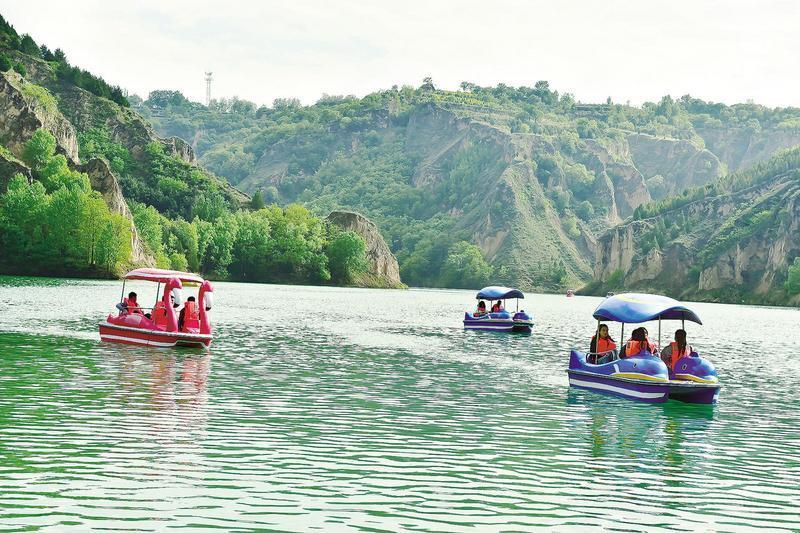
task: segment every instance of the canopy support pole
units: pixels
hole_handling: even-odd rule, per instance
[[[159,300],[160,287],[161,283],[162,282],[158,282],[157,287],[155,303],[154,304],[154,309],[157,304]]]
[[[623,322],[622,324],[620,340],[620,346],[623,347],[625,347],[624,346],[626,342],[624,337],[625,323]],[[620,354],[622,349],[622,348],[620,348]]]
[[[126,280],[124,278],[123,280],[122,290],[121,293],[120,302],[121,304],[124,300],[125,294],[125,284]]]
[[[660,349],[662,345],[661,342],[661,316],[659,316],[658,325],[658,348]]]
[[[595,339],[595,353],[599,353],[599,342],[600,336],[599,338],[600,323],[600,319],[597,320],[597,325]]]

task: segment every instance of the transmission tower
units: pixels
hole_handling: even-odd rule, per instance
[[[206,106],[210,106],[211,96],[211,83],[213,79],[212,76],[212,72],[205,72],[206,90]]]

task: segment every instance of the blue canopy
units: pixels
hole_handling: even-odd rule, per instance
[[[524,299],[524,295],[520,290],[512,288],[497,286],[490,286],[484,288],[477,294],[476,299],[499,300],[513,298],[519,298]]]
[[[606,298],[596,309],[593,315],[595,319],[629,323],[640,323],[652,320],[687,320],[699,324],[703,324],[697,314],[683,304],[669,297],[658,295],[634,293],[625,293]]]

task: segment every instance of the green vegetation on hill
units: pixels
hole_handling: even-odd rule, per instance
[[[60,142],[71,143],[71,132],[61,133],[58,141],[47,129],[39,129],[16,155],[0,144],[0,157],[31,172],[33,183],[21,176],[2,176],[9,186],[0,197],[0,271],[69,275],[117,275],[131,264],[133,230],[139,234],[145,254],[152,256],[158,266],[197,271],[218,278],[253,281],[349,283],[367,267],[365,240],[358,234],[332,227],[300,205],[265,206],[262,196],[245,205],[246,197],[212,174],[187,161],[189,156],[180,153],[180,143],[158,139],[144,120],[129,110],[121,91],[89,73],[70,66],[61,50],[50,52],[46,46],[37,46],[28,35],[19,36],[0,16],[0,68],[14,64],[26,65],[31,79],[11,85],[36,101],[40,112],[62,121],[61,114],[71,121],[77,132],[78,156],[85,163],[97,157],[106,161],[131,209],[132,218],[111,213],[104,197],[92,189],[89,177],[77,170],[77,162],[55,152]],[[112,185],[108,193],[113,196],[116,185]]]
[[[462,240],[480,246],[483,260],[491,262],[487,277],[548,288],[581,281],[591,269],[590,248],[581,242],[590,241],[638,208],[637,217],[654,205],[638,206],[675,188],[663,174],[640,175],[627,143],[627,136],[636,133],[675,143],[685,139],[700,152],[715,131],[797,132],[800,139],[800,109],[771,109],[753,104],[726,106],[686,96],[636,107],[618,104],[586,105],[575,102],[570,94],[559,94],[543,81],[532,87],[482,87],[465,82],[459,91],[438,91],[429,79],[418,88],[405,87],[376,92],[363,98],[325,96],[312,106],[302,106],[296,100],[278,99],[270,108],[235,98],[215,101],[208,107],[190,101],[177,91],[152,91],[147,100],[133,99],[133,107],[149,118],[162,134],[179,136],[192,142],[202,163],[248,192],[259,192],[267,202],[302,202],[318,214],[334,209],[356,209],[375,219],[400,263],[403,277],[410,285],[461,285],[444,267],[455,262]],[[526,165],[539,184],[518,183],[508,192],[503,173],[518,163]],[[541,255],[530,261],[510,258],[511,248],[538,248]],[[460,133],[468,123],[483,126],[483,137],[464,141]],[[520,227],[520,220],[542,227],[537,237]],[[490,246],[499,232],[518,242]],[[704,166],[697,174],[699,179],[715,175]],[[666,160],[664,167],[679,175],[682,170]],[[562,232],[554,241],[547,232]],[[685,147],[687,162],[695,161]],[[660,154],[648,164],[657,166]],[[426,144],[440,148],[433,154]],[[542,195],[530,190],[541,187]]]
[[[17,51],[28,56],[41,59],[49,63],[56,73],[59,79],[88,91],[98,96],[109,99],[119,105],[127,107],[129,104],[120,87],[110,85],[101,78],[77,67],[70,65],[63,51],[59,49],[52,51],[45,45],[38,46],[28,34],[19,35],[13,27],[0,14],[0,45]],[[20,68],[18,72],[24,77],[27,73],[24,65],[17,63]],[[4,64],[3,57],[7,60],[7,56],[2,56],[0,60],[0,70],[5,71],[9,68],[2,68]]]
[[[38,130],[28,142],[24,151],[23,160],[32,170],[36,179],[32,184],[19,173],[9,181],[7,190],[0,196],[0,247],[3,251],[0,267],[6,271],[26,273],[50,273],[74,275],[115,275],[130,255],[130,222],[124,217],[111,213],[101,195],[92,190],[87,175],[69,170],[65,156],[55,154],[56,142],[52,135],[44,130]]]

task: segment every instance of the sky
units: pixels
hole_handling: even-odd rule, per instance
[[[636,104],[684,94],[729,104],[751,100],[771,107],[800,105],[800,2],[793,0],[549,0],[515,0],[293,1],[118,0],[0,0],[0,13],[21,33],[30,33],[38,43],[64,49],[70,61],[141,97],[156,89],[179,90],[192,100],[205,101],[204,71],[213,71],[212,98],[237,96],[267,106],[276,98],[298,97],[303,103],[314,103],[322,94],[360,96],[396,85],[420,86],[422,78],[430,76],[438,88],[457,89],[462,80],[482,85],[532,85],[538,80],[548,80],[552,89],[571,93],[581,102],[615,101]]]

